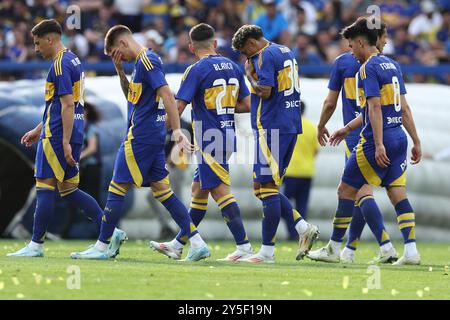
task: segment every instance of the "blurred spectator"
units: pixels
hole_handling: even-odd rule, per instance
[[[408,33],[415,39],[422,39],[432,44],[437,40],[436,37],[437,31],[441,28],[442,22],[442,17],[439,11],[436,11],[436,8],[434,2],[430,0],[425,0],[421,2],[421,9],[422,13],[412,19],[411,23],[409,24]]]
[[[281,12],[277,10],[277,0],[261,0],[264,5],[265,12],[257,17],[254,23],[262,28],[264,35],[267,40],[283,44],[289,45],[289,42],[288,23]]]
[[[81,10],[81,30],[69,30],[65,25],[63,39],[66,46],[77,53],[84,61],[95,62],[107,59],[103,52],[104,35],[111,26],[118,23],[126,24],[133,30],[140,43],[155,50],[162,58],[165,63],[180,63],[175,69],[182,72],[185,65],[193,62],[188,49],[187,31],[196,23],[205,22],[215,26],[218,41],[218,51],[236,62],[243,62],[242,57],[231,49],[230,42],[235,31],[243,24],[254,23],[260,25],[268,39],[290,47],[296,54],[299,64],[328,64],[339,54],[349,50],[347,43],[342,41],[339,33],[343,27],[353,22],[356,17],[367,14],[368,6],[375,4],[381,9],[382,18],[387,24],[390,39],[384,49],[384,53],[393,57],[403,64],[417,64],[434,65],[450,61],[449,27],[450,23],[450,0],[422,1],[402,0],[222,0],[17,0],[2,0],[0,4],[0,59],[20,62],[41,59],[34,51],[30,30],[40,19],[55,18],[62,23],[67,16],[66,10],[69,5],[76,4]],[[35,71],[1,73],[0,79],[41,77],[43,73]],[[436,77],[406,74],[407,78],[417,81],[437,81],[449,84],[450,74]]]

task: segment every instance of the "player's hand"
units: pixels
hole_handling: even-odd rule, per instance
[[[27,147],[30,147],[39,140],[40,132],[40,130],[37,130],[33,129],[24,134],[24,135],[21,139],[21,144],[23,144]]]
[[[340,144],[340,142],[346,138],[350,132],[349,128],[347,126],[335,131],[331,136],[329,140],[330,145],[332,146],[336,146]]]
[[[174,134],[175,141],[180,149],[188,153],[192,153],[194,150],[194,145],[191,144],[189,140],[183,133],[181,130],[182,129],[177,129],[173,131],[173,136]]]
[[[390,160],[387,156],[385,148],[383,144],[380,145],[376,147],[375,155],[375,159],[377,163],[381,168],[385,168],[390,164]]]
[[[325,127],[318,127],[318,131],[317,136],[318,141],[321,146],[326,146],[327,143],[330,137],[330,135],[327,128]]]
[[[256,72],[252,63],[248,58],[245,63],[245,71],[247,76],[253,78],[256,82]]]
[[[409,162],[413,165],[417,164],[421,161],[422,155],[421,145],[419,144],[415,144],[412,149],[411,151],[412,153],[411,158],[411,162]]]
[[[122,55],[118,49],[113,50],[113,51],[111,55],[112,60],[117,71],[121,71],[123,70],[122,61]]]
[[[73,158],[72,153],[72,149],[69,143],[63,143],[64,156],[66,161],[67,162],[69,166],[74,167],[76,164],[76,162]]]

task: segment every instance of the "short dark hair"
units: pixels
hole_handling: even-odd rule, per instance
[[[360,17],[351,25],[346,27],[342,30],[341,35],[346,39],[353,39],[359,36],[362,36],[366,38],[370,45],[375,46],[379,36],[383,35],[383,30],[380,22],[380,28],[369,28],[369,24],[376,24],[375,17],[374,20],[368,20],[372,18],[364,17]],[[383,24],[385,29],[386,25]]]
[[[43,20],[36,25],[32,28],[31,33],[33,36],[42,37],[50,33],[56,33],[61,36],[62,32],[62,29],[60,24],[54,19],[45,19],[47,20]]]
[[[234,35],[232,39],[232,46],[234,50],[239,50],[245,45],[246,41],[250,38],[254,39],[259,40],[263,35],[262,29],[258,26],[254,25],[242,25],[237,31]]]
[[[213,27],[205,23],[200,23],[191,28],[189,32],[189,36],[191,41],[194,42],[200,42],[208,40],[211,40],[215,35],[215,31]]]
[[[118,25],[111,27],[107,32],[105,36],[104,45],[104,53],[108,55],[111,49],[114,45],[116,40],[120,35],[125,34],[132,34],[131,30],[126,26],[124,25]]]

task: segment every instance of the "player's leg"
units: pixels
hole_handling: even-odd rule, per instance
[[[417,250],[416,244],[415,227],[415,213],[408,199],[405,186],[392,186],[387,189],[387,192],[390,199],[395,208],[397,216],[397,220],[404,240],[404,254],[394,265],[414,264],[412,265],[420,264],[420,256]]]
[[[185,234],[190,242],[191,246],[186,260],[191,261],[195,261],[209,257],[210,253],[208,247],[201,237],[192,221],[186,208],[172,191],[169,184],[165,179],[160,181],[151,183],[151,187],[155,198],[160,201],[180,228],[182,234]]]
[[[53,143],[48,139],[41,139],[38,144],[35,161],[36,195],[36,207],[34,217],[32,238],[29,244],[22,249],[14,253],[8,254],[8,256],[18,256],[43,257],[43,245],[47,229],[54,212],[55,200],[55,190],[58,176],[62,180],[64,177],[64,171],[66,163],[62,153],[61,155],[62,147],[58,149],[58,144]]]
[[[289,199],[294,199],[296,202],[296,210],[299,212],[297,202],[299,195],[299,188],[298,184],[299,180],[298,178],[290,177],[285,177],[283,181],[283,189],[282,193]],[[281,210],[281,217],[285,222],[288,233],[288,239],[298,241],[298,234],[294,226],[294,223],[292,219],[292,214],[286,211]]]
[[[346,246],[341,254],[341,260],[344,262],[353,262],[354,258],[354,253],[363,230],[366,220],[380,247],[380,252],[378,257],[371,262],[376,263],[390,263],[397,260],[397,254],[391,242],[388,234],[384,226],[383,217],[373,196],[373,190],[372,186],[365,184],[359,191],[356,198],[355,207],[360,210],[353,210],[353,217],[351,225],[350,223],[349,236]]]
[[[43,257],[43,245],[47,229],[54,212],[56,180],[55,178],[42,179],[36,178],[36,208],[35,210],[33,227],[32,238],[29,244],[20,250],[16,252],[8,254],[8,256],[29,257]]]
[[[253,253],[253,251],[247,236],[240,213],[240,209],[235,199],[233,194],[231,194],[229,185],[222,183],[211,190],[211,195],[220,208],[223,218],[233,236],[237,247],[235,251],[219,261],[236,261],[250,257]]]
[[[196,170],[196,174],[194,176],[194,180],[191,186],[191,195],[192,197],[190,207],[189,214],[193,223],[197,227],[203,219],[206,213],[209,193],[209,190],[203,190],[200,188],[200,184],[199,180],[196,180],[196,176],[198,176],[198,170]],[[160,242],[152,241],[150,242],[150,246],[154,249],[176,260],[181,259],[182,251],[188,240],[188,236],[180,230],[177,235],[172,241],[159,243]]]

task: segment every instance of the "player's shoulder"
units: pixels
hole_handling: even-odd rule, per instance
[[[59,76],[63,74],[63,70],[71,71],[71,70],[79,65],[81,65],[81,62],[77,55],[75,54],[71,51],[67,49],[65,49],[58,53],[57,57],[54,60],[53,65],[54,71],[56,76]]]
[[[182,78],[183,82],[189,75],[191,77],[196,75],[199,71],[200,73],[200,69],[202,69],[201,60],[200,60],[188,66],[184,72]],[[203,66],[204,68],[204,65]]]
[[[140,52],[137,59],[137,65],[143,67],[146,71],[150,71],[156,67],[162,68],[162,60],[160,56],[156,53],[150,49],[145,49]]]
[[[382,58],[378,55],[374,55],[370,57],[369,58],[369,59],[364,62],[361,66],[359,70],[360,75],[363,80],[367,77],[367,72],[377,72],[377,67],[380,63],[380,61]]]
[[[345,67],[352,65],[358,66],[359,67],[360,65],[358,61],[355,57],[351,52],[346,52],[336,57],[334,61],[334,64]]]

